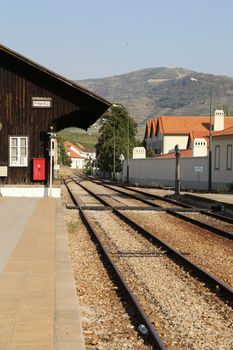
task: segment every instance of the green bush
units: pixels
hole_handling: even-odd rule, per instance
[[[229,192],[233,192],[233,182],[232,182],[228,184],[227,183],[228,190]]]

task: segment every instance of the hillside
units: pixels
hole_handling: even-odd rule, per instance
[[[117,75],[100,79],[93,79],[77,81],[77,83],[102,96],[116,103],[121,103],[127,107],[131,115],[139,125],[144,126],[147,119],[160,115],[208,115],[210,108],[210,90],[211,92],[211,104],[213,110],[221,105],[226,104],[231,112],[233,111],[233,78],[202,73],[197,72],[181,68],[169,68],[164,67],[160,68],[150,68],[121,75]],[[194,77],[197,81],[189,79]]]
[[[71,129],[66,129],[59,132],[64,142],[65,141],[69,141],[77,146],[82,149],[91,149],[95,148],[95,144],[97,143],[98,137],[99,136],[98,132],[95,128],[91,128],[87,131],[77,128],[69,128]]]

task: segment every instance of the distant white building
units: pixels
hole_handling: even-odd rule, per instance
[[[146,148],[155,151],[156,154],[161,155],[175,152],[175,145],[178,145],[180,150],[193,149],[195,144],[195,152],[193,152],[193,156],[198,156],[199,150],[203,156],[204,148],[203,146],[208,146],[209,133],[210,127],[210,116],[158,116],[160,117],[149,120],[146,125],[145,138]],[[233,126],[233,116],[224,117],[224,112],[221,110],[216,110],[213,117],[212,124],[212,128],[213,132],[221,131],[225,129]],[[204,145],[204,140],[206,140]]]
[[[147,144],[149,148],[156,144],[164,150],[155,157],[144,159],[130,159],[129,164],[129,180],[131,183],[154,186],[174,186],[176,161],[176,154],[174,151],[175,145],[178,144],[180,153],[180,163],[181,183],[184,188],[202,189],[207,190],[209,186],[209,159],[210,117],[166,117],[165,120],[160,121],[161,132],[155,122],[150,122],[150,131],[147,127]],[[224,117],[223,110],[216,110],[212,119],[212,165],[211,172],[213,189],[227,189],[228,185],[233,183],[233,117]],[[122,178],[125,179],[127,175],[127,165],[125,161],[122,173]],[[167,153],[162,152],[169,149]],[[161,135],[163,139],[158,139]],[[181,122],[185,122],[184,126]],[[196,121],[198,125],[194,125]]]
[[[88,160],[92,160],[92,161],[96,159],[96,153],[95,149],[82,149],[80,148],[68,141],[65,141],[64,144],[65,149],[67,153],[70,157],[72,162],[71,164],[71,168],[74,169],[83,169],[85,166]]]

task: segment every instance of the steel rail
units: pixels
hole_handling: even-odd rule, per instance
[[[202,212],[200,213],[205,214],[207,213],[203,210],[201,211],[197,208],[196,208],[189,206],[188,205],[187,210],[178,208],[164,208],[167,213],[176,217],[177,217],[182,220],[193,224],[196,226],[203,228],[223,237],[232,240],[233,238],[233,234],[224,230],[218,228],[190,217],[181,214],[181,212],[185,210],[187,212]],[[113,188],[111,185],[101,184],[105,187],[113,190],[117,192],[133,198],[146,204],[153,207],[162,208],[162,207],[157,204],[150,201],[144,198],[140,198],[135,195],[125,192],[120,189]],[[143,195],[147,195],[147,193],[143,192]],[[138,194],[142,192],[137,190]],[[150,194],[150,196],[154,197],[154,195]],[[156,195],[154,199],[158,199]],[[132,189],[126,188],[130,191]],[[101,185],[99,182],[98,185]]]
[[[179,205],[184,208],[195,208],[201,213],[206,215],[217,219],[221,221],[226,222],[233,224],[233,219],[227,216],[226,216],[212,212],[208,209],[199,208],[195,206],[191,206],[191,205],[184,203],[180,201],[171,199],[172,198],[161,197],[157,195],[138,190],[124,185],[123,188],[125,188],[139,194],[141,193],[151,198],[159,199],[162,201]],[[118,186],[118,185],[119,184],[115,185]]]
[[[117,184],[112,184],[112,186],[117,186],[122,187],[128,190],[132,191],[136,193],[145,195],[146,196],[152,198],[150,199],[161,200],[159,201],[164,202],[180,206],[184,208],[196,208],[192,206],[184,203],[182,203],[176,200],[174,200],[170,198],[163,198],[160,196],[155,194],[151,194],[146,192],[137,190],[138,189],[131,188],[128,186],[122,185],[124,186],[120,186]]]
[[[216,294],[226,302],[230,303],[233,308],[233,289],[228,285],[210,273],[194,262],[187,258],[177,250],[170,245],[136,223],[134,222],[114,207],[110,205],[102,198],[82,184],[75,180],[74,180],[77,184],[98,200],[103,204],[111,207],[113,212],[120,218],[129,225],[135,229],[150,241],[161,247],[166,250],[168,255],[177,263],[178,263],[183,267],[190,273],[197,277],[201,280],[205,282],[207,287],[208,287]]]
[[[196,208],[192,206],[184,203],[182,203],[177,201],[169,198],[162,198],[161,196],[154,194],[149,193],[135,189],[123,184],[120,185],[116,183],[113,183],[109,184],[104,181],[98,180],[93,179],[89,177],[86,178],[90,181],[96,182],[94,183],[99,184],[100,184],[106,187],[110,186],[108,187],[114,186],[124,188],[130,191],[135,192],[139,194],[141,194],[156,200],[161,200],[159,201],[165,202],[176,205],[178,205],[184,208]],[[84,178],[83,175],[82,177]]]
[[[142,191],[139,190],[128,186],[124,184],[120,184],[122,185],[112,183],[110,186],[115,186],[127,189],[133,192],[140,194],[142,194],[150,198],[155,199],[161,200],[163,202],[172,203],[170,204],[178,205],[184,208],[192,208],[197,210],[202,214],[215,218],[221,221],[226,222],[233,224],[233,218],[223,215],[212,212],[209,209],[199,208],[195,206],[192,206],[183,202],[169,198],[165,197],[162,197],[158,195]],[[97,180],[87,177],[87,179],[96,183],[99,184],[107,185],[105,181]]]
[[[222,230],[216,227],[210,225],[206,223],[204,223],[200,221],[187,216],[177,212],[170,208],[166,211],[170,214],[183,220],[193,224],[200,227],[208,230],[216,234],[224,237],[225,238],[232,240],[233,238],[233,234],[224,230]]]
[[[227,216],[226,216],[212,212],[208,209],[199,208],[195,206],[192,206],[188,204],[184,203],[180,201],[165,197],[161,197],[161,196],[142,191],[130,187],[125,185],[121,186],[123,185],[119,186],[137,193],[140,194],[140,193],[153,199],[157,199],[162,201],[165,202],[178,205],[184,208],[195,208],[201,213],[209,216],[215,218],[224,222],[227,222],[233,224],[233,219]],[[111,184],[114,186],[118,186],[120,185],[116,184]],[[90,179],[92,181],[96,181],[91,179]],[[98,183],[97,180],[96,183]]]
[[[214,218],[215,218],[221,221],[229,223],[233,225],[233,218],[232,218],[228,216],[223,215],[212,212],[208,210],[205,211],[204,209],[200,209],[200,213],[202,213]]]
[[[133,309],[133,311],[137,316],[140,323],[144,325],[148,333],[149,338],[154,350],[167,350],[167,349],[157,331],[144,311],[125,281],[122,275],[105,248],[98,234],[80,205],[72,193],[72,192],[68,186],[65,181],[66,187],[72,199],[76,206],[79,210],[81,218],[91,234],[94,239],[97,243],[103,257],[108,263],[114,273],[115,280],[118,285],[126,296],[127,296],[127,300]]]

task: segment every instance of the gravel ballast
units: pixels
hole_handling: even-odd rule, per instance
[[[191,349],[195,350],[204,349],[232,349],[233,345],[232,330],[232,310],[207,289],[198,281],[193,278],[179,267],[161,252],[153,247],[148,241],[141,237],[125,225],[114,218],[114,216],[108,213],[100,213],[95,211],[88,214],[95,224],[101,237],[112,252],[116,252],[113,256],[118,263],[123,274],[128,283],[155,324],[161,335],[169,349]],[[149,252],[155,252],[154,256],[142,256],[142,252]],[[135,257],[131,255],[135,252]],[[138,256],[140,251],[141,256]]]
[[[182,253],[188,255],[189,258],[228,284],[233,287],[233,241],[214,234],[208,231],[186,222],[184,222],[168,214],[149,211],[124,211],[124,214],[137,223],[158,237],[171,245]]]
[[[127,311],[120,298],[117,293],[117,288],[110,279],[105,269],[94,244],[91,240],[89,235],[80,218],[78,212],[66,210],[65,215],[67,224],[69,241],[72,261],[82,320],[82,325],[85,339],[86,349],[105,350],[151,350],[151,346],[146,346],[136,331]]]

